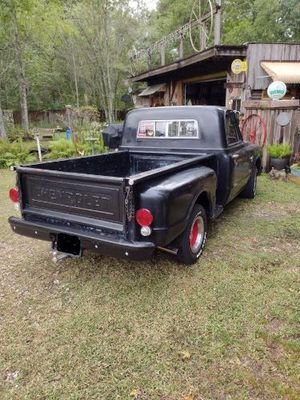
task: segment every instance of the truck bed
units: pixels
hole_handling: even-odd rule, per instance
[[[53,161],[36,164],[29,166],[31,168],[36,168],[44,170],[94,175],[108,176],[113,177],[128,177],[158,168],[164,167],[183,160],[186,157],[182,156],[175,156],[165,155],[132,153],[127,151],[121,151],[119,152],[70,159]]]
[[[22,212],[24,219],[36,222],[59,225],[69,224],[67,226],[82,230],[104,229],[115,232],[124,232],[126,217],[125,203],[126,189],[128,185],[132,188],[136,184],[145,180],[187,168],[198,163],[210,156],[147,154],[133,153],[126,151],[64,160],[52,161],[25,166],[17,167],[18,177],[22,186],[21,200]]]

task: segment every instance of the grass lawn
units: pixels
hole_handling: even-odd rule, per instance
[[[290,183],[271,181],[265,176],[259,178],[258,194],[255,200],[235,200],[211,227],[206,249],[198,264],[190,268],[178,265],[169,255],[159,255],[152,260],[140,263],[87,254],[84,258],[75,260],[67,259],[56,265],[52,264],[49,244],[12,234],[6,219],[15,212],[6,195],[14,180],[14,173],[0,170],[0,272],[0,399],[70,399],[209,400],[269,400],[300,399],[299,330],[300,203],[300,186]]]

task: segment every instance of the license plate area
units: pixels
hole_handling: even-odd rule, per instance
[[[54,244],[54,248],[58,251],[64,253],[70,254],[76,256],[81,256],[82,252],[81,244],[80,239],[76,236],[61,233],[57,235],[56,240]]]

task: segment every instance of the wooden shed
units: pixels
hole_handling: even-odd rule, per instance
[[[146,71],[132,77],[133,82],[147,83],[147,88],[136,98],[135,107],[173,105],[218,105],[237,110],[244,114],[246,119],[250,114],[257,114],[265,121],[267,132],[267,138],[266,143],[275,143],[282,140],[291,144],[295,152],[300,150],[300,114],[299,110],[300,90],[300,43],[248,43],[240,46],[220,45],[212,47],[167,65]],[[275,104],[267,95],[267,87],[275,80],[286,82],[287,92],[284,98]],[[288,112],[291,122],[282,130],[275,120],[281,112]],[[241,64],[241,68],[235,68]]]

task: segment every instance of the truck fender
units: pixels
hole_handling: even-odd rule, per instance
[[[203,206],[206,212],[208,218],[212,217],[215,204],[215,196],[212,196],[209,192],[204,189],[203,189],[196,195],[191,203],[188,213],[188,219],[189,221],[192,212],[196,204],[199,204]]]
[[[154,241],[159,245],[164,245],[170,242],[183,232],[187,225],[192,211],[197,201],[201,203],[207,211],[209,217],[214,207],[216,192],[216,182],[217,180],[215,172],[210,168],[203,166],[198,166],[155,181],[147,182],[140,192],[140,201],[138,207],[142,207],[150,209],[154,209],[154,221],[159,221],[154,223],[153,228]]]

